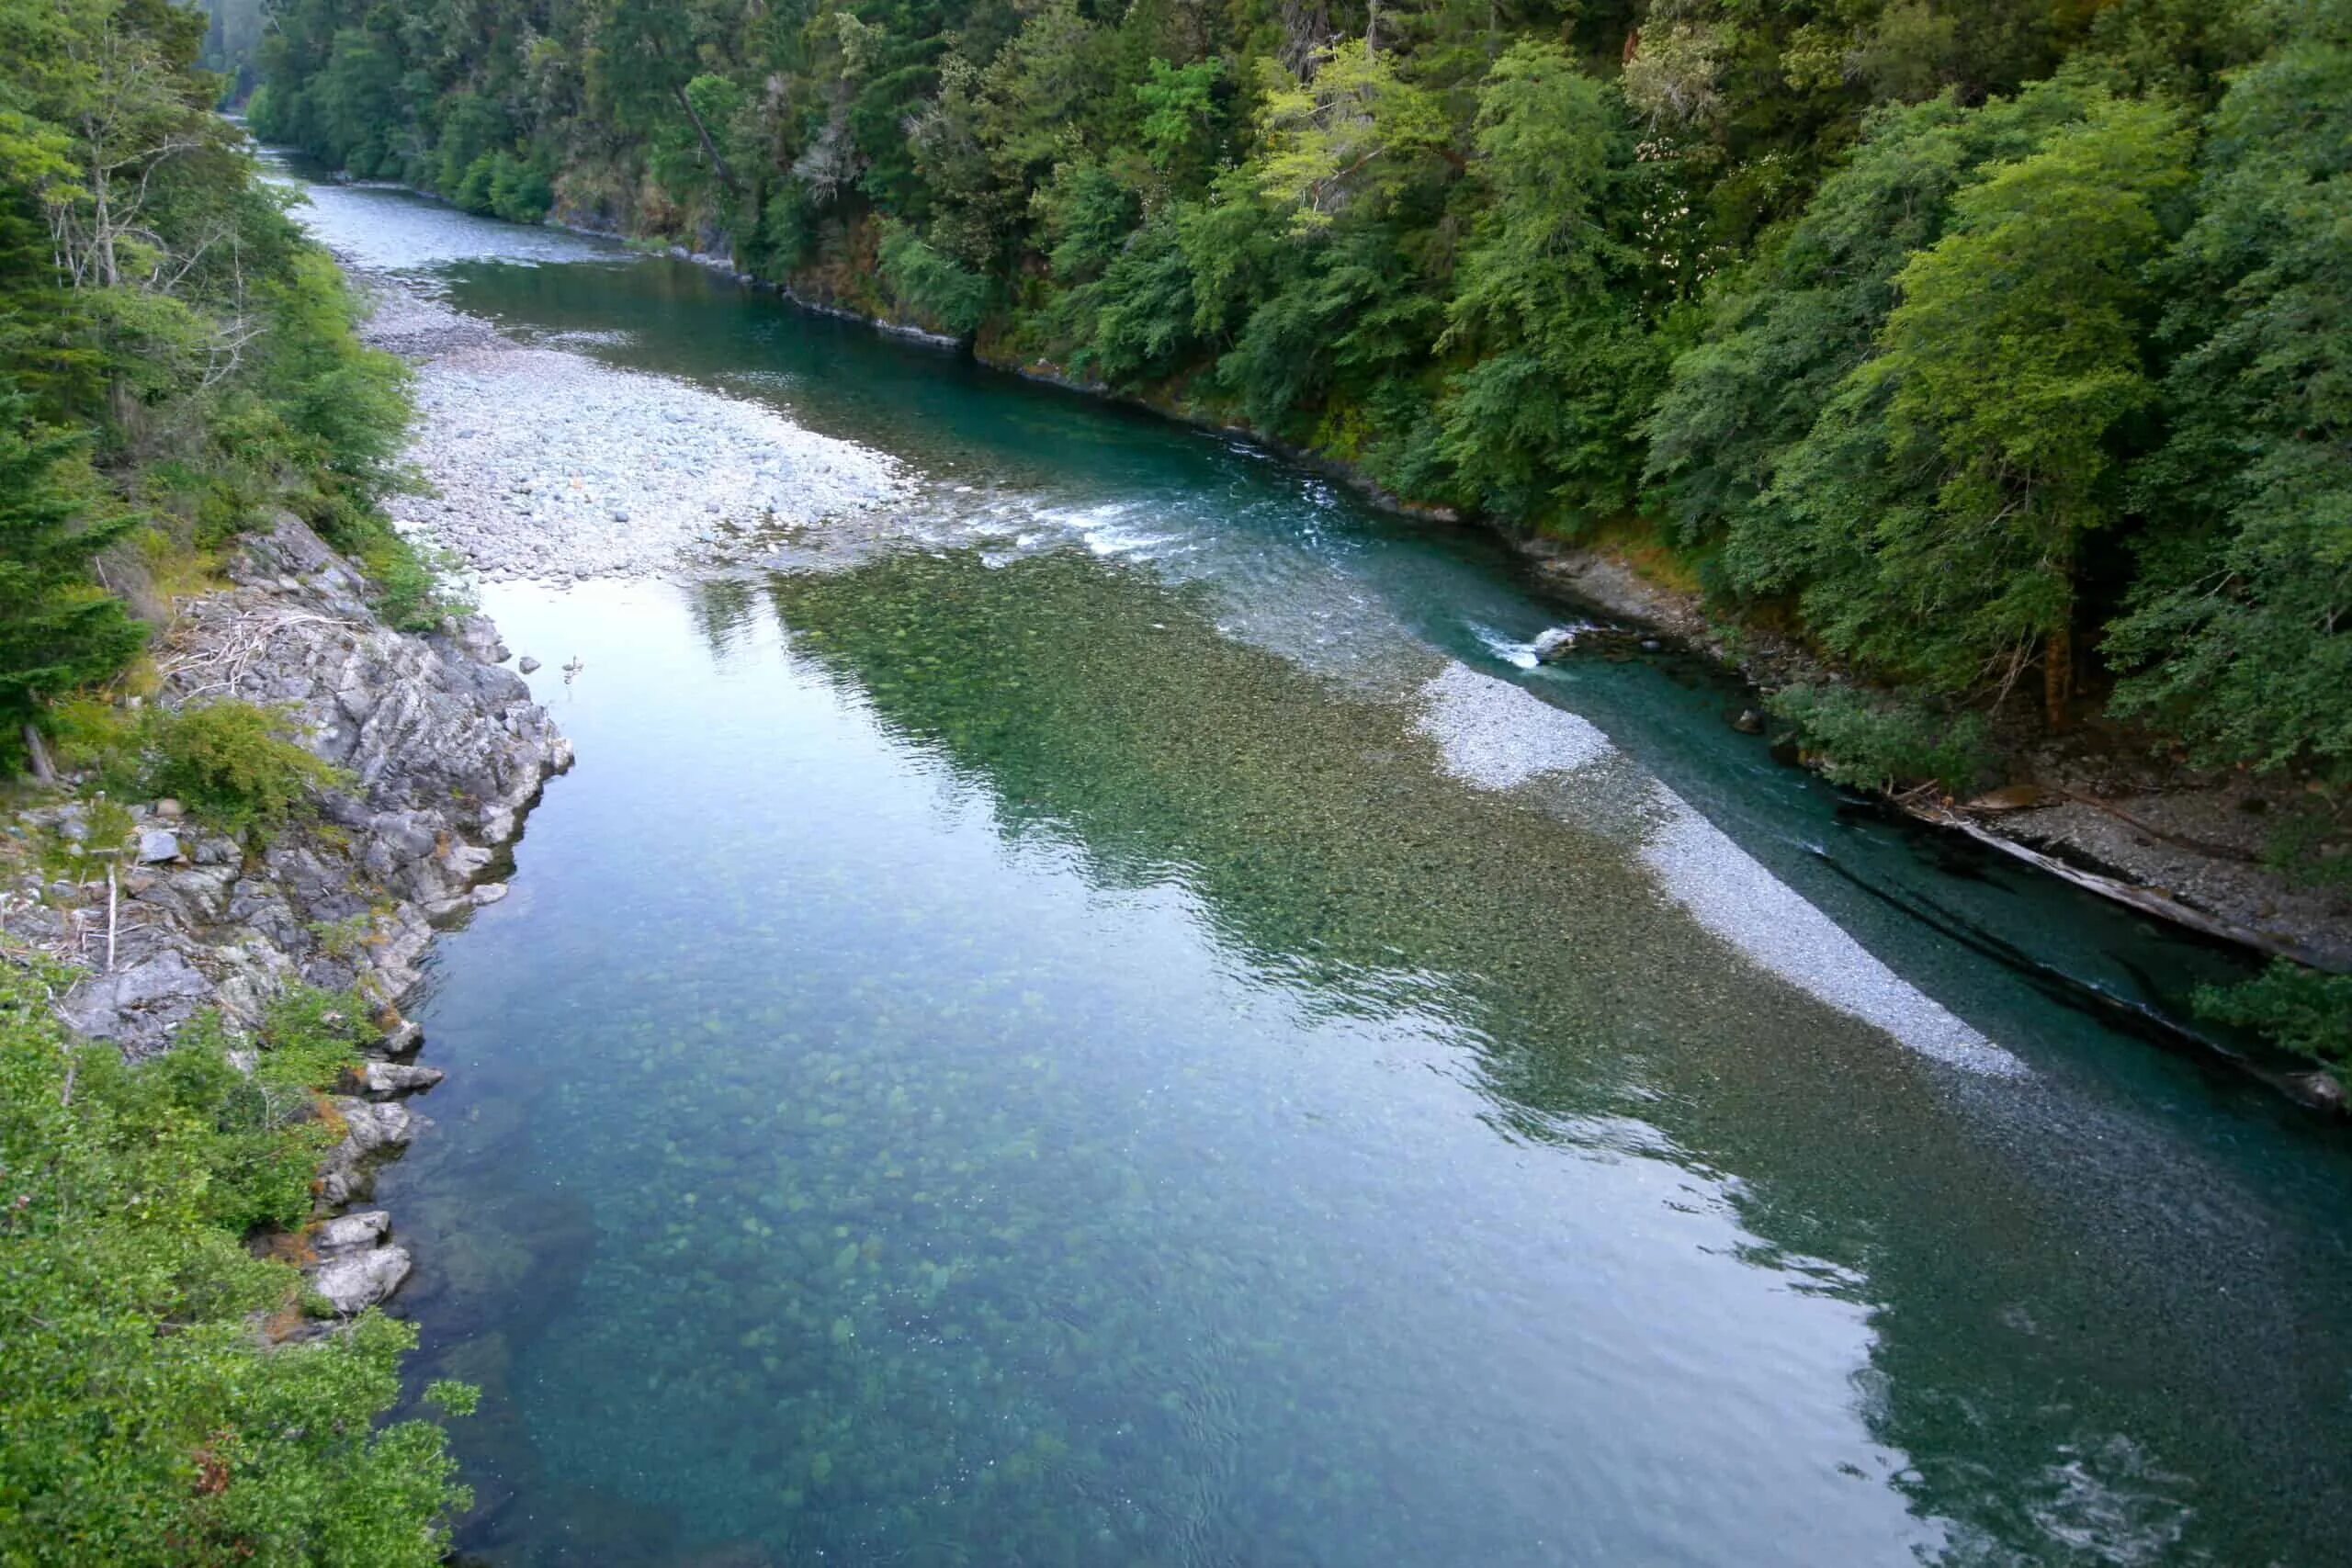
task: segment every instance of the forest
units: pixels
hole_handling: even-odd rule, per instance
[[[1046,368],[1334,457],[1397,497],[1570,536],[1632,528],[1736,613],[1787,627],[1915,709],[2020,709],[2063,728],[2091,706],[2208,766],[2290,770],[2310,781],[2313,814],[2286,835],[2306,870],[2333,870],[2352,740],[2352,6],[2344,0],[971,0],[657,4],[650,0],[283,0],[262,29],[224,10],[224,35],[260,35],[252,125],[362,177],[403,181],[505,218],[561,220],[698,245],[804,294],[965,336],[991,361]]]
[[[168,0],[0,0],[0,803],[44,798],[20,773],[83,772],[101,750],[149,773],[115,768],[80,807],[96,843],[130,830],[125,801],[225,778],[281,798],[325,770],[251,705],[220,701],[171,716],[141,702],[159,686],[150,643],[185,597],[220,586],[220,563],[239,534],[288,507],[371,565],[395,615],[424,615],[432,580],[379,512],[408,422],[404,369],[356,342],[353,303],[332,260],[304,238],[217,106],[222,81],[198,67],[206,18]],[[300,1226],[329,1126],[313,1107],[356,1055],[363,1007],[292,990],[273,1012],[250,1074],[233,1064],[254,1046],[205,1019],[163,1057],[131,1067],[113,1043],[70,1037],[53,1010],[78,977],[42,959],[13,929],[23,881],[87,874],[9,817],[0,840],[10,929],[0,929],[0,1558],[13,1563],[432,1563],[443,1556],[446,1516],[464,1501],[438,1425],[386,1421],[413,1327],[370,1314],[344,1334],[317,1338],[294,1263],[260,1244]]]

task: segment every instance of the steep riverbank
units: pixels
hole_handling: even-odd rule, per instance
[[[0,902],[0,925],[16,943],[89,972],[59,1003],[60,1015],[82,1037],[111,1043],[134,1061],[166,1050],[176,1032],[208,1009],[240,1033],[256,1030],[273,1000],[296,984],[356,995],[378,1008],[372,1059],[328,1109],[345,1133],[326,1156],[316,1191],[322,1217],[369,1196],[375,1165],[407,1145],[424,1121],[402,1103],[442,1076],[414,1061],[423,1034],[400,1010],[422,981],[422,962],[434,935],[506,891],[490,877],[547,778],[570,765],[571,750],[520,678],[498,665],[509,656],[484,617],[451,617],[437,634],[416,637],[389,628],[370,608],[360,574],[288,513],[236,546],[225,566],[231,586],[187,604],[161,638],[162,705],[235,699],[285,709],[304,745],[342,774],[317,800],[315,819],[238,833],[166,799],[131,805],[138,849],[117,883],[47,879],[26,856]],[[390,1239],[390,1216],[378,1211],[323,1220],[300,1248],[316,1290],[344,1316],[385,1299],[409,1272],[409,1255]],[[17,834],[85,838],[92,808],[74,802],[23,812]]]

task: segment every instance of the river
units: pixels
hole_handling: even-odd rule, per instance
[[[395,192],[326,188],[307,219],[346,254],[414,276],[516,336],[765,403],[808,429],[894,457],[911,482],[876,514],[760,540],[751,567],[689,579],[487,584],[482,594],[582,759],[531,815],[506,898],[438,946],[424,1021],[435,1124],[379,1189],[419,1268],[396,1304],[424,1334],[415,1372],[482,1385],[456,1440],[480,1499],[460,1544],[498,1564],[2318,1564],[2352,1553],[2352,1156],[2340,1134],[2208,1058],[2124,1026],[2237,962],[2083,894],[1847,802],[1725,723],[1741,694],[1690,661],[1608,638],[1563,663],[1532,668],[1531,639],[1577,618],[1490,537],[1388,518],[1251,447],[983,370],[946,352],[810,314],[690,265],[466,218]]]

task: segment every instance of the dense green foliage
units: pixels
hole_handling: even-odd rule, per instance
[[[2344,418],[2347,0],[1555,0],[1507,7],[1142,0],[858,0],[422,4],[279,0],[254,121],[362,175],[411,180],[481,209],[571,218],[731,248],[743,265],[850,304],[973,338],[992,358],[1051,364],[1340,456],[1404,496],[1566,532],[1631,514],[1654,518],[1726,600],[1784,604],[1819,643],[1866,673],[1968,704],[2029,686],[2060,721],[2086,680],[2217,761],[2313,768],[2352,784]]]
[[[2302,968],[2284,959],[2276,961],[2257,979],[2234,987],[2205,988],[2197,996],[2198,1011],[2214,1021],[2259,1030],[2282,1045],[2324,1061],[2352,1067],[2352,976],[2327,975]]]
[[[374,506],[390,485],[407,409],[401,367],[353,339],[351,303],[331,262],[301,238],[274,191],[258,182],[237,132],[210,111],[220,84],[194,67],[205,17],[166,0],[0,0],[0,770],[14,761],[26,723],[44,724],[49,702],[122,671],[165,606],[154,580],[159,563],[183,581],[200,556],[274,505],[289,505],[385,571],[411,566]]]
[[[1991,767],[1983,719],[1973,714],[1955,719],[1914,703],[1843,687],[1797,684],[1781,690],[1770,700],[1772,712],[1790,725],[1799,743],[1815,756],[1822,772],[1835,782],[1860,788],[1896,791],[1928,782],[1959,795],[1982,785]]]
[[[93,699],[61,704],[48,715],[55,761],[95,787],[96,794],[123,801],[174,796],[203,820],[237,833],[252,828],[270,829],[311,813],[320,790],[351,786],[350,777],[299,744],[299,727],[289,711],[227,698],[213,698],[173,709],[152,705],[129,710]]]
[[[309,1213],[314,1159],[333,1134],[314,1116],[315,1092],[355,1055],[355,1025],[365,1021],[352,998],[298,993],[273,1011],[250,1076],[228,1061],[226,1036],[208,1026],[154,1062],[127,1067],[110,1046],[70,1043],[50,1015],[48,989],[63,978],[0,960],[0,1555],[12,1563],[427,1565],[441,1560],[447,1538],[437,1520],[461,1502],[439,1427],[424,1422],[378,1425],[398,1393],[396,1365],[413,1330],[375,1314],[313,1343],[270,1347],[260,1326],[262,1314],[299,1320],[299,1277],[288,1263],[253,1257],[241,1243],[252,1226],[297,1224]]]
[[[275,507],[289,506],[381,570],[415,570],[379,513],[408,413],[401,367],[357,345],[341,278],[260,182],[237,131],[211,112],[221,84],[194,67],[205,18],[168,0],[0,0],[0,774],[51,733],[73,761],[182,795],[229,826],[281,818],[326,779],[323,765],[288,740],[277,715],[232,702],[135,716],[106,701],[177,592],[203,586],[208,554]],[[58,977],[0,953],[0,1556],[10,1563],[435,1563],[447,1544],[439,1520],[460,1501],[437,1427],[382,1424],[411,1330],[374,1315],[316,1343],[272,1348],[263,1324],[301,1322],[299,1275],[246,1249],[253,1232],[308,1222],[319,1152],[336,1138],[318,1094],[350,1061],[366,1017],[349,998],[292,997],[270,1017],[253,1072],[240,1071],[218,1026],[199,1027],[156,1062],[126,1067],[111,1045],[71,1043],[50,1014]],[[99,799],[85,818],[96,838],[120,841],[129,815]]]

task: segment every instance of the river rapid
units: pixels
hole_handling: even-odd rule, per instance
[[[2239,962],[2061,885],[1856,807],[1724,722],[1741,696],[1703,669],[1613,637],[1538,667],[1534,638],[1583,621],[1487,536],[1385,518],[1259,450],[978,369],[949,353],[810,314],[688,264],[482,220],[390,191],[320,187],[304,217],[339,252],[550,358],[483,391],[481,364],[424,368],[424,397],[471,396],[419,453],[446,488],[410,513],[485,569],[481,595],[580,756],[531,815],[505,897],[438,948],[424,1022],[435,1125],[378,1184],[418,1266],[394,1306],[424,1330],[414,1375],[469,1378],[485,1396],[456,1438],[479,1498],[461,1545],[503,1564],[2312,1564],[2352,1560],[2352,1155],[2340,1133],[2205,1056],[2131,1028]],[[520,530],[594,525],[595,552],[562,559],[479,537],[503,513]]]

